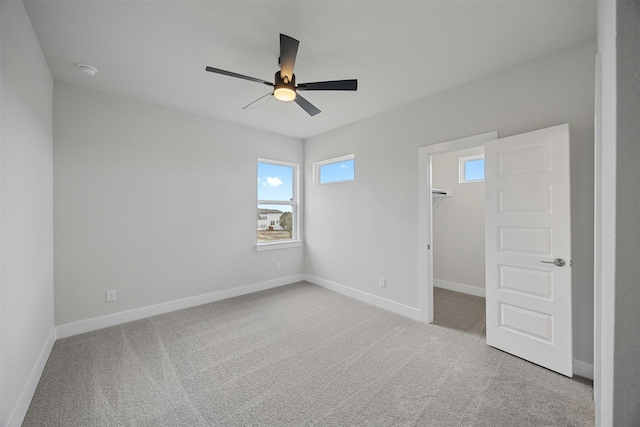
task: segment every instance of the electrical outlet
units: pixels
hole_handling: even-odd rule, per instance
[[[116,290],[111,290],[107,291],[107,302],[111,302],[116,300]]]
[[[379,280],[379,286],[382,288],[386,288],[386,278],[382,277],[380,277]]]
[[[276,264],[276,270],[280,270],[281,268],[281,264],[282,263],[278,262]]]

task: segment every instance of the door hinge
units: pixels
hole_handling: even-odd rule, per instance
[[[429,250],[431,249],[431,245],[429,243],[427,246],[428,251]]]
[[[570,260],[569,265],[571,268],[573,266],[573,262],[574,261]]]

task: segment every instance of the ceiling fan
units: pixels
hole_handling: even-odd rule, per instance
[[[357,79],[304,83],[296,84],[295,75],[293,71],[299,44],[298,40],[280,33],[280,56],[279,60],[280,70],[275,73],[274,83],[269,82],[261,79],[243,75],[207,66],[206,71],[256,82],[260,83],[273,87],[273,91],[244,107],[244,109],[254,104],[264,98],[272,95],[277,99],[281,101],[294,101],[310,115],[314,116],[321,112],[321,111],[300,95],[298,91],[357,91]]]

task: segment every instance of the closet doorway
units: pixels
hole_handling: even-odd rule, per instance
[[[440,155],[484,145],[485,185],[485,245],[486,343],[491,346],[568,376],[573,375],[572,336],[571,210],[570,199],[569,126],[565,124],[499,139],[494,132],[423,147],[419,149],[419,214],[420,304],[422,320],[429,323],[434,322],[434,281],[440,280],[439,285],[467,290],[480,287],[443,280],[435,275],[434,262],[438,232],[434,230],[434,209],[445,205],[437,199],[456,196],[454,191],[436,187],[434,181],[434,161]],[[459,270],[468,270],[462,255],[439,257],[445,270],[453,265]],[[470,156],[453,155],[461,162]],[[464,168],[458,167],[461,182]]]
[[[432,239],[434,306],[434,324],[484,336],[485,331],[485,202],[484,167],[484,145],[443,153],[431,156],[432,194]]]
[[[434,254],[432,247],[434,232],[434,223],[432,219],[434,208],[438,209],[445,201],[445,199],[457,197],[452,189],[440,188],[433,184],[433,170],[432,159],[437,156],[448,156],[452,153],[469,150],[482,150],[485,143],[497,139],[498,135],[497,130],[487,133],[440,143],[420,148],[419,184],[420,189],[419,198],[419,212],[420,222],[419,226],[420,256],[420,272],[421,292],[420,305],[423,322],[434,323],[433,290],[435,277],[434,273]],[[451,259],[447,260],[447,265],[451,264],[458,269],[462,268],[464,262],[458,255],[450,255]],[[455,175],[457,176],[459,168],[455,167]],[[432,187],[436,195],[432,197]],[[444,181],[443,187],[447,185]]]

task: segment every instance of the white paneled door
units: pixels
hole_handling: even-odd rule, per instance
[[[487,142],[485,146],[486,238],[486,308],[487,344],[565,375],[572,376],[572,315],[569,129],[568,124]]]

